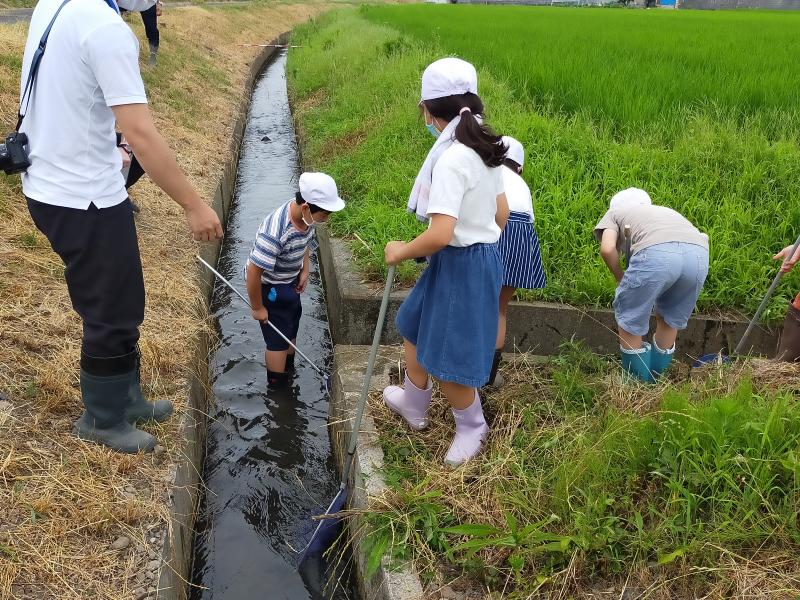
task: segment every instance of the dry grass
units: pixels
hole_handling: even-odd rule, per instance
[[[70,437],[71,423],[81,411],[77,375],[80,340],[80,320],[71,309],[63,277],[63,265],[30,220],[17,180],[0,177],[0,394],[0,538],[0,599],[130,598],[142,584],[143,564],[157,557],[167,522],[166,494],[180,449],[173,446],[180,417],[154,430],[166,451],[154,456],[121,456]],[[207,199],[211,197],[227,157],[229,139],[251,60],[259,49],[238,47],[236,43],[265,43],[326,7],[322,4],[292,4],[211,10],[194,7],[170,10],[162,20],[162,54],[158,69],[143,69],[155,117],[193,183]],[[185,409],[186,385],[196,339],[205,325],[193,261],[196,245],[190,239],[181,209],[145,179],[131,193],[143,210],[137,220],[147,293],[147,314],[142,329],[143,379],[147,395],[175,401],[179,413]],[[0,26],[0,123],[5,130],[13,126],[19,78],[19,63],[27,25]],[[113,551],[109,545],[122,534],[132,539],[128,550]],[[140,38],[144,40],[139,19],[130,19]]]
[[[370,397],[370,409],[386,453],[401,452],[400,459],[388,457],[387,478],[396,480],[384,494],[372,499],[367,518],[385,514],[381,527],[390,527],[395,540],[414,529],[420,537],[406,538],[404,556],[412,559],[418,571],[430,577],[427,587],[429,598],[438,600],[443,586],[455,588],[468,600],[489,597],[656,599],[663,600],[679,598],[795,599],[800,597],[800,562],[793,549],[767,544],[737,553],[726,547],[706,543],[706,551],[719,557],[714,566],[696,566],[690,561],[678,561],[664,568],[639,560],[616,575],[597,575],[604,568],[587,560],[583,553],[574,549],[570,561],[541,580],[541,589],[532,596],[514,594],[514,575],[506,562],[512,550],[496,545],[480,551],[481,563],[495,567],[493,592],[446,564],[442,553],[433,549],[425,536],[450,523],[486,523],[505,530],[507,513],[515,506],[522,512],[520,527],[548,516],[530,507],[545,506],[553,490],[521,485],[530,464],[543,461],[550,465],[548,443],[526,445],[540,454],[519,454],[519,432],[552,440],[579,439],[574,433],[586,431],[589,414],[565,419],[552,396],[552,367],[523,356],[503,368],[508,385],[484,398],[484,405],[492,431],[481,458],[455,470],[445,467],[443,459],[453,435],[452,422],[446,403],[439,393],[434,396],[429,429],[411,433],[385,405],[378,393]],[[688,369],[673,370],[672,384],[684,381],[695,389],[718,395],[729,393],[743,381],[752,381],[754,393],[800,389],[800,366],[757,359],[740,361],[724,372],[715,373],[711,367],[689,378]],[[594,382],[597,404],[644,416],[655,413],[665,388],[623,384],[617,372],[603,372],[602,380]],[[521,399],[539,405],[539,429],[523,428],[525,406]],[[525,585],[526,595],[533,588]]]

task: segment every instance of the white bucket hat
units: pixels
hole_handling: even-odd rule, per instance
[[[503,143],[508,147],[506,158],[510,159],[522,167],[524,165],[525,153],[523,145],[519,141],[512,137],[508,136],[503,136],[502,139]]]
[[[337,186],[333,178],[324,173],[312,172],[304,172],[299,179],[299,188],[302,198],[307,202],[329,212],[336,212],[342,210],[345,206],[345,202],[339,197]]]
[[[652,200],[647,192],[639,188],[631,187],[617,193],[610,199],[610,208],[612,209],[638,205],[652,205]]]
[[[422,75],[421,100],[431,100],[449,96],[472,93],[477,95],[478,91],[477,73],[475,67],[468,62],[457,58],[450,57],[438,60],[428,66]]]

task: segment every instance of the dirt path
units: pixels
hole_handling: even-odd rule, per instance
[[[63,279],[63,265],[30,220],[17,179],[0,177],[0,516],[0,599],[140,599],[152,596],[167,519],[167,487],[180,449],[175,446],[178,419],[152,429],[164,448],[159,454],[146,456],[119,456],[72,438],[68,433],[81,408],[77,377],[81,322],[71,309]],[[162,51],[157,69],[143,69],[152,111],[188,175],[206,199],[210,198],[220,176],[248,66],[258,49],[238,47],[237,43],[263,43],[327,8],[322,4],[291,4],[229,11],[190,7],[167,12],[162,25]],[[147,291],[147,308],[141,343],[144,358],[143,383],[149,396],[172,399],[182,411],[186,390],[186,378],[196,336],[205,327],[192,257],[197,245],[189,239],[183,213],[147,180],[137,185],[131,196],[143,209],[137,220]],[[25,39],[24,25],[0,25],[0,125],[4,130],[13,125],[19,82],[19,61]],[[138,20],[130,21],[141,40],[145,39]]]

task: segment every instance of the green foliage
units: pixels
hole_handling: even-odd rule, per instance
[[[581,565],[577,577],[612,577],[635,568],[668,569],[688,564],[700,575],[705,567],[714,567],[722,551],[749,556],[753,549],[778,548],[797,555],[800,551],[800,525],[797,518],[800,493],[800,407],[788,393],[756,391],[746,377],[722,392],[719,384],[693,383],[681,388],[666,387],[655,400],[653,411],[640,413],[614,408],[611,401],[620,383],[611,371],[618,366],[569,344],[551,364],[537,367],[536,384],[517,385],[498,401],[490,400],[493,436],[510,436],[493,440],[469,474],[436,474],[435,457],[419,451],[420,442],[414,441],[415,450],[400,460],[397,451],[386,452],[386,470],[393,471],[400,464],[405,477],[393,479],[390,485],[397,495],[391,509],[377,511],[371,518],[384,526],[375,530],[395,558],[415,558],[429,552],[484,578],[488,584],[513,581],[521,598],[547,585],[549,578],[572,564]],[[568,372],[594,394],[592,403],[563,394]],[[407,432],[380,425],[383,448],[397,448],[408,441]]]
[[[476,62],[490,125],[521,140],[529,153],[524,176],[532,190],[548,285],[545,290],[523,296],[586,305],[610,305],[615,286],[600,259],[591,231],[615,191],[633,185],[646,188],[657,202],[678,209],[711,237],[711,271],[699,304],[701,309],[755,309],[776,268],[770,256],[795,238],[800,216],[800,149],[800,116],[795,99],[800,91],[798,15],[788,13],[594,10],[560,8],[402,5],[340,11],[299,29],[294,38],[299,45],[289,56],[289,82],[303,139],[305,167],[330,171],[349,200],[348,209],[332,220],[335,235],[366,240],[370,251],[357,241],[351,245],[367,275],[377,278],[384,272],[382,247],[390,239],[408,240],[422,229],[404,210],[408,193],[431,142],[418,115],[419,78],[426,65],[443,55],[456,54]],[[781,285],[764,318],[781,319],[797,281],[794,274]],[[412,265],[402,265],[401,279],[412,281],[418,270]]]

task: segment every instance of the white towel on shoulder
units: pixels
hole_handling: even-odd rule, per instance
[[[409,198],[407,207],[409,213],[416,214],[417,219],[422,222],[429,222],[427,211],[434,167],[436,163],[443,153],[455,143],[455,130],[460,120],[460,116],[457,116],[449,123],[436,140],[429,152],[417,176]]]

